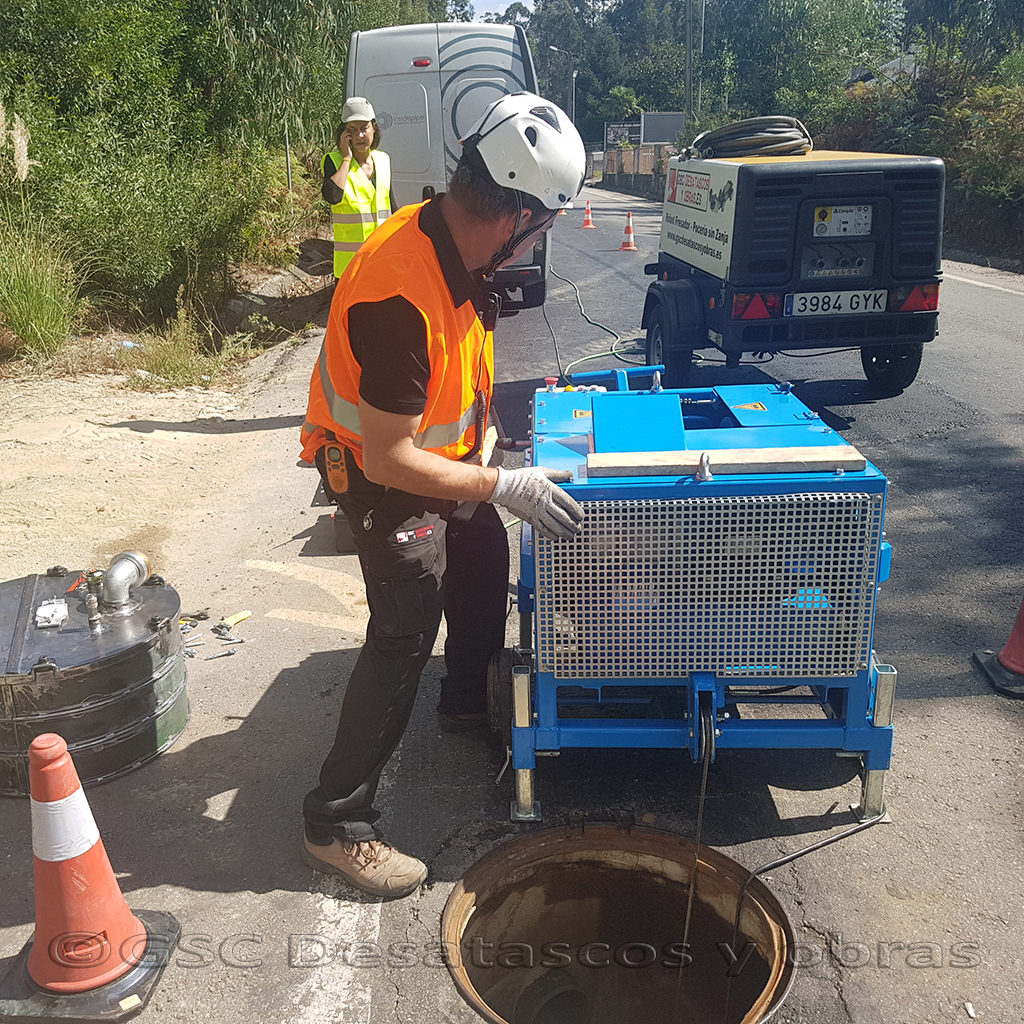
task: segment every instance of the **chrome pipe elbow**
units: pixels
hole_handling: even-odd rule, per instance
[[[150,575],[150,567],[145,556],[136,552],[122,552],[112,559],[110,565],[103,575],[102,586],[102,603],[108,607],[121,608],[128,604],[130,587],[138,585],[146,581]]]

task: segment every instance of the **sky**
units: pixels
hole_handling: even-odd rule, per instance
[[[487,13],[502,14],[514,0],[470,0],[475,12],[475,20],[482,21],[483,15]],[[531,0],[521,0],[527,8],[532,10],[532,4]]]

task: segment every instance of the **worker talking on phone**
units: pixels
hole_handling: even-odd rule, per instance
[[[364,97],[350,97],[343,106],[342,119],[335,136],[335,149],[323,157],[322,166],[324,177],[322,196],[331,205],[334,246],[334,276],[339,279],[361,244],[396,209],[391,189],[391,165],[389,156],[379,149],[381,134],[372,105]]]

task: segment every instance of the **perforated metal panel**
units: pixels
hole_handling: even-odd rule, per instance
[[[883,510],[882,495],[817,493],[662,500],[590,501],[582,533],[570,541],[537,540],[537,621],[540,669],[563,679],[677,678],[699,670],[726,677],[849,677],[868,664]]]

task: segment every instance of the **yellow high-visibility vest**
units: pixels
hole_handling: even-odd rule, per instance
[[[340,278],[360,245],[390,214],[391,163],[387,153],[373,149],[370,155],[375,167],[375,183],[369,180],[359,164],[353,160],[346,180],[342,202],[332,205],[332,214],[334,249],[334,276]],[[340,169],[345,157],[336,150],[328,154],[334,163],[335,169]],[[326,173],[326,155],[322,162],[322,171]]]

